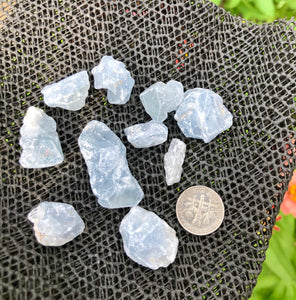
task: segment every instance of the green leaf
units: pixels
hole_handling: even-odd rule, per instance
[[[294,0],[288,0],[286,4],[287,4],[287,6],[291,9],[296,9],[296,1]]]
[[[226,10],[234,8],[242,1],[240,0],[228,0],[225,4],[225,9],[228,9]]]
[[[222,1],[223,0],[211,0],[212,2],[218,5],[220,5]]]
[[[255,3],[255,5],[259,10],[262,13],[266,16],[271,17],[275,14],[275,7],[273,1],[274,0],[256,0]]]

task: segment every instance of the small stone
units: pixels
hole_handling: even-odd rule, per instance
[[[186,148],[186,144],[182,141],[178,139],[174,138],[171,142],[168,151],[164,156],[164,167],[166,175],[166,179],[167,185],[171,185],[180,181],[182,172],[183,171],[182,167],[185,157]]]
[[[39,243],[45,246],[61,246],[67,243],[72,240],[83,232],[85,228],[85,224],[72,205],[64,203],[54,202],[47,202],[45,201],[41,203],[28,214],[28,218],[34,225],[34,229],[36,238]]]
[[[93,192],[98,199],[98,203],[103,207],[110,208],[131,207],[137,205],[142,199],[144,195],[142,190],[137,181],[131,174],[126,157],[126,148],[116,134],[111,131],[108,126],[101,122],[95,120],[88,123],[83,130],[78,140],[79,146],[82,154],[86,162],[90,178],[90,182]]]
[[[107,95],[108,101],[112,104],[123,104],[127,103],[130,98],[131,92],[135,82],[130,73],[122,62],[116,60],[111,56],[104,56],[101,60],[100,64],[92,69],[92,73],[94,77],[94,85],[95,89],[108,89]]]
[[[150,87],[140,94],[140,98],[143,105],[146,111],[151,117],[153,120],[161,122],[167,118],[169,112],[176,110],[182,101],[183,100],[184,92],[183,85],[179,82],[171,80],[166,84],[162,82],[158,82],[150,86]]]
[[[58,82],[44,87],[41,91],[44,97],[44,100],[47,105],[51,107],[58,107],[72,111],[76,111],[82,108],[85,104],[85,99],[87,98],[90,85],[89,79],[87,71],[81,71],[62,80]]]
[[[56,131],[56,123],[53,118],[48,116],[44,111],[38,108],[31,106],[28,110],[25,117],[24,116],[23,124],[20,130],[20,146],[22,147],[22,151],[20,159],[20,164],[25,168],[42,168],[54,166],[62,163],[64,157],[58,135]]]
[[[196,88],[188,91],[184,95],[184,100],[176,111],[175,118],[178,121],[178,125],[186,137],[201,139],[203,139],[205,143],[208,143],[216,137],[220,133],[232,126],[233,119],[232,115],[223,104],[222,98],[211,90],[199,88]]]
[[[176,256],[179,242],[174,229],[172,228],[163,220],[154,213],[137,206],[131,209],[129,213],[125,216],[121,222],[119,230],[123,240],[124,250],[131,259],[141,265],[149,268],[155,270],[161,267],[166,267],[174,261]]]
[[[137,124],[129,127],[124,130],[128,140],[135,148],[146,148],[158,145],[163,143],[167,140],[168,132],[168,128],[164,124],[152,120],[152,121],[145,123]]]

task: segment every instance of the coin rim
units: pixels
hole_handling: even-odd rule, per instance
[[[183,228],[188,232],[194,235],[203,236],[208,235],[216,231],[221,225],[224,219],[225,215],[225,209],[224,204],[221,197],[220,196],[216,191],[206,186],[201,185],[197,185],[188,188],[182,192],[179,196],[177,200],[176,207],[176,211],[177,219],[182,228]],[[183,194],[189,190],[193,189],[197,189],[195,188],[204,188],[213,192],[217,195],[222,204],[222,208],[223,214],[220,223],[218,223],[218,225],[214,230],[209,233],[201,234],[192,232],[192,231],[188,229],[181,223],[179,218],[178,209],[177,209],[179,201]]]

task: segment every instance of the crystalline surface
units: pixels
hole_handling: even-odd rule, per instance
[[[59,246],[63,245],[72,240],[83,232],[85,228],[85,224],[72,205],[64,203],[52,202],[48,202],[44,201],[35,208],[28,214],[28,218],[34,225],[35,235],[39,243],[45,246]]]
[[[97,121],[90,121],[83,130],[78,140],[79,146],[87,165],[90,178],[90,182],[93,192],[98,199],[99,204],[105,207],[110,208],[131,207],[137,205],[143,197],[143,192],[137,181],[132,175],[129,169],[126,157],[126,148],[118,137],[104,123]]]
[[[85,104],[85,100],[88,95],[88,91],[90,87],[89,77],[86,71],[81,71],[62,80],[56,83],[54,83],[43,88],[41,91],[44,96],[44,100],[47,105],[51,107],[58,107],[63,108],[69,110],[76,111],[82,108]]]
[[[53,118],[48,116],[44,111],[38,108],[31,106],[28,110],[26,115],[23,121],[23,125],[20,130],[20,146],[22,147],[22,151],[20,159],[20,164],[25,168],[42,168],[54,166],[62,163],[64,158],[59,139],[56,130],[56,123]]]
[[[123,240],[124,249],[127,255],[134,261],[141,265],[149,268],[155,270],[161,267],[166,267],[174,261],[177,253],[178,241],[175,230],[172,228],[163,220],[154,213],[146,210],[138,206],[131,208],[129,213],[125,216],[121,222],[119,230],[122,236]]]
[[[184,95],[184,99],[177,110],[175,116],[176,119],[180,128],[186,137],[202,139],[207,143],[214,139],[218,134],[231,127],[233,121],[233,117],[223,104],[222,98],[217,94],[207,89],[196,88],[188,91]]]
[[[97,89],[108,89],[107,96],[109,102],[113,104],[123,104],[127,103],[130,97],[132,89],[134,85],[135,81],[131,76],[129,71],[125,67],[123,63],[114,59],[110,56],[105,56],[101,58],[100,64],[92,69],[92,73],[94,77],[94,87]]]
[[[175,138],[171,141],[168,151],[164,156],[164,167],[166,175],[166,181],[168,185],[171,185],[180,181],[182,172],[183,171],[182,166],[184,161],[186,149],[186,144],[180,140]]]
[[[168,132],[168,128],[164,124],[152,120],[152,121],[145,123],[137,124],[129,127],[124,130],[128,140],[134,147],[139,148],[145,148],[155,146],[163,143],[167,140]]]
[[[167,114],[172,111],[177,109],[183,99],[184,94],[183,85],[179,82],[172,80],[166,84],[162,82],[158,82],[150,86],[150,87],[140,94],[140,98],[144,107],[146,111],[151,117],[154,120],[161,122],[167,118]]]

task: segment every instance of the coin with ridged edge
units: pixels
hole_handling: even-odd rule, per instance
[[[205,186],[194,186],[185,190],[179,197],[177,202],[176,207],[177,218],[182,227],[189,232],[195,235],[205,235],[209,234],[213,232],[219,228],[224,218],[224,205],[220,196],[213,190]]]

